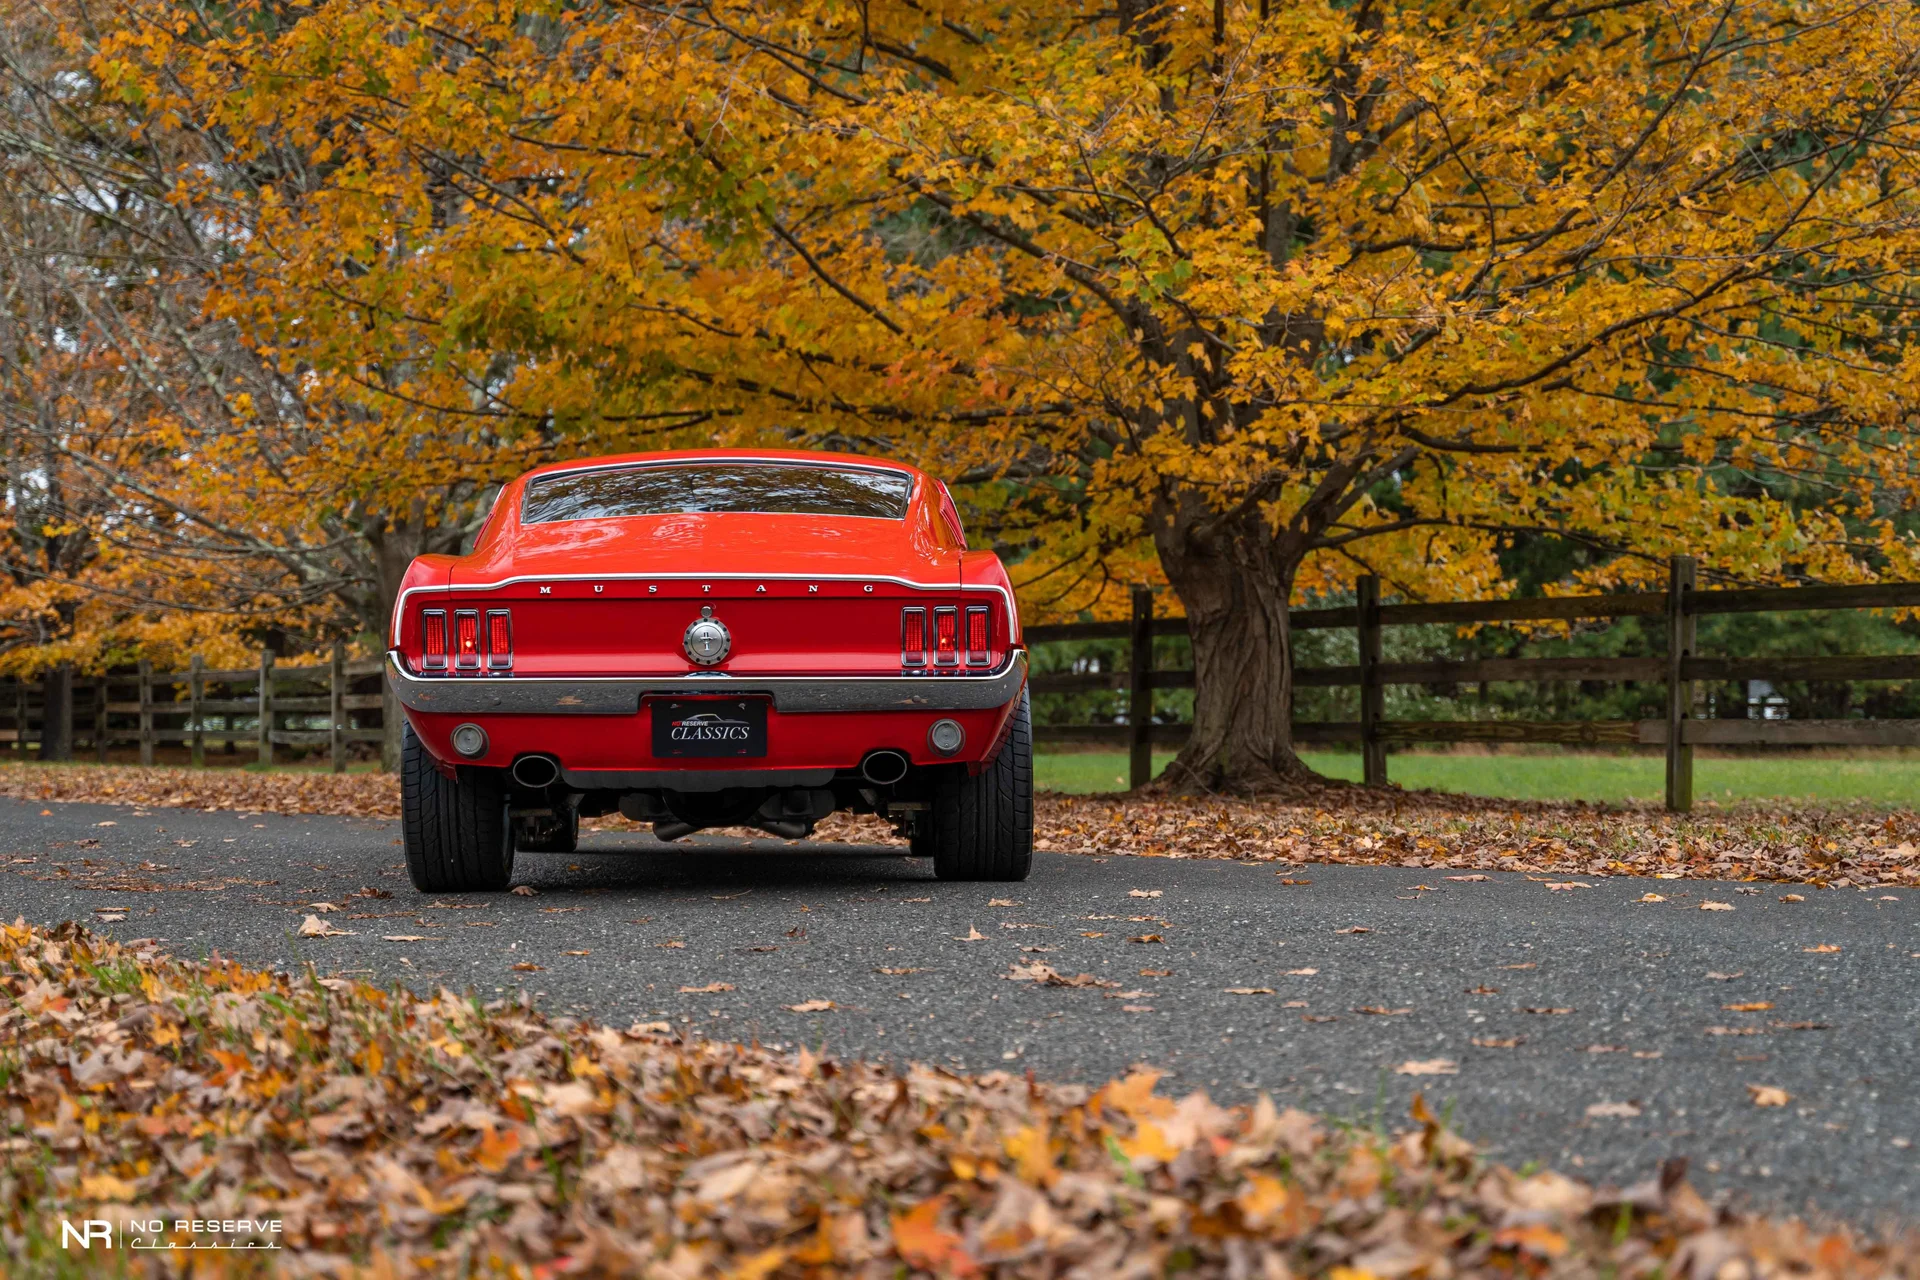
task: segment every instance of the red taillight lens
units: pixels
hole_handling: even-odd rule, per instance
[[[919,608],[907,608],[902,610],[902,666],[913,667],[926,665],[926,610]]]
[[[446,665],[447,648],[446,616],[444,610],[425,610],[422,614],[422,643],[423,667],[430,669],[444,669]]]
[[[480,663],[478,612],[462,610],[455,613],[455,666],[462,669],[477,669]]]
[[[984,666],[990,664],[990,633],[988,608],[981,606],[972,606],[967,609],[967,664],[971,666]]]
[[[951,665],[957,662],[958,626],[958,611],[950,606],[935,609],[935,650],[936,662],[943,665]]]
[[[493,669],[506,669],[512,666],[512,651],[510,613],[504,609],[488,612],[488,638],[487,665]]]

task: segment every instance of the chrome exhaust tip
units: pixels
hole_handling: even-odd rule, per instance
[[[910,766],[910,760],[901,752],[889,749],[881,749],[869,753],[862,761],[860,771],[864,779],[877,785],[890,785],[904,778]]]
[[[511,765],[510,774],[515,783],[530,790],[543,790],[559,779],[560,769],[558,762],[553,757],[542,755],[527,755],[519,758]]]

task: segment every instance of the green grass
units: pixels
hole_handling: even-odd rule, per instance
[[[1479,755],[1473,754],[1390,754],[1387,775],[1403,787],[1515,799],[1584,800],[1599,802],[1658,801],[1663,795],[1664,762],[1660,757],[1602,754]],[[1920,798],[1920,758],[1890,755],[1845,757],[1785,755],[1774,757],[1696,758],[1695,798],[1723,802],[1759,799],[1835,801],[1860,800],[1906,806]],[[1116,752],[1037,752],[1035,784],[1044,789],[1081,793],[1126,789],[1127,756]],[[1356,753],[1303,752],[1306,764],[1329,777],[1358,780],[1361,765]],[[1174,757],[1156,752],[1153,768],[1159,772]]]

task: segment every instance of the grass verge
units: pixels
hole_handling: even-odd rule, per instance
[[[770,1280],[822,1276],[1375,1276],[1916,1276],[1920,1248],[1715,1213],[1685,1184],[1681,1167],[1629,1189],[1598,1190],[1551,1172],[1518,1173],[1484,1162],[1417,1100],[1408,1132],[1331,1127],[1299,1111],[1162,1098],[1149,1071],[1090,1090],[995,1074],[977,1077],[670,1037],[663,1023],[618,1030],[510,1004],[168,958],[147,944],[118,945],[70,924],[49,932],[19,924],[0,930],[0,1101],[5,1119],[0,1205],[11,1271],[125,1274],[558,1275],[734,1276]],[[280,1255],[136,1253],[132,1238],[186,1244],[250,1238],[280,1245]],[[60,1218],[114,1223],[118,1250],[79,1256],[58,1234]],[[1405,1064],[1408,1073],[1444,1073],[1437,1062]]]

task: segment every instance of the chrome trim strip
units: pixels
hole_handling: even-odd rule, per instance
[[[997,671],[975,675],[852,677],[733,677],[716,673],[685,677],[418,677],[405,670],[395,650],[387,652],[387,677],[398,699],[410,710],[455,715],[514,714],[637,715],[643,695],[698,696],[768,694],[779,712],[790,714],[913,710],[974,710],[1002,707],[1018,696],[1028,677],[1027,652],[1015,649]]]
[[[399,594],[392,617],[390,645],[397,646],[400,641],[400,625],[409,599],[415,594],[433,592],[445,594],[488,591],[522,583],[574,581],[603,582],[626,581],[718,581],[883,582],[923,591],[948,592],[991,591],[1004,600],[1010,619],[1018,621],[1012,591],[994,584],[928,583],[883,574],[709,573],[672,573],[556,574],[519,575],[491,582],[418,586],[406,589]]]

